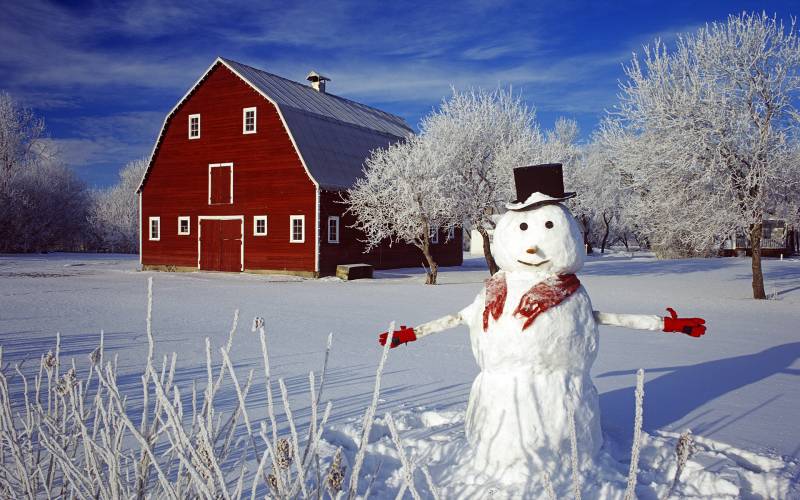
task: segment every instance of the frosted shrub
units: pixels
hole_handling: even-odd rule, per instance
[[[343,498],[367,498],[382,464],[364,474],[362,470],[379,397],[382,373],[388,356],[389,342],[382,351],[370,405],[366,408],[352,466],[347,467],[340,447],[331,458],[319,455],[323,431],[331,415],[332,402],[320,409],[332,339],[329,335],[322,371],[309,373],[310,420],[307,434],[299,436],[283,379],[277,380],[287,424],[281,428],[277,423],[264,321],[259,318],[252,325],[258,334],[262,350],[263,383],[266,394],[266,417],[255,421],[248,412],[248,395],[258,391],[253,369],[242,379],[229,356],[238,323],[238,310],[225,345],[218,349],[223,361],[215,369],[210,341],[206,339],[205,385],[194,381],[189,391],[176,386],[176,353],[163,357],[160,364],[155,363],[152,324],[152,277],[149,284],[147,326],[148,352],[140,383],[141,403],[137,406],[120,390],[117,359],[106,357],[102,330],[97,348],[84,358],[84,366],[78,366],[73,358],[66,367],[61,355],[61,338],[57,335],[55,349],[41,356],[37,369],[5,365],[0,352],[0,498],[201,498],[206,499],[257,498]],[[396,423],[388,413],[385,418],[400,463],[402,483],[397,498],[408,492],[413,498],[440,498],[427,466],[406,453]],[[675,484],[691,452],[691,440],[681,438]],[[577,470],[577,459],[573,457],[575,497],[579,497],[581,488]],[[223,390],[233,390],[237,398],[227,404],[217,397]],[[547,498],[556,498],[553,486],[546,475],[543,486]],[[637,416],[641,411],[641,376],[637,389]],[[630,481],[635,487],[636,465],[633,459]],[[423,493],[415,483],[417,479],[427,488]],[[638,418],[635,441],[641,428]],[[370,479],[359,487],[359,479]]]
[[[190,391],[179,389],[175,382],[177,355],[164,356],[159,366],[154,360],[154,337],[152,331],[152,278],[149,283],[147,328],[148,354],[141,380],[141,404],[136,408],[118,386],[117,360],[105,357],[102,331],[98,347],[85,358],[86,366],[78,367],[73,359],[64,371],[59,335],[55,349],[42,356],[36,371],[24,374],[20,365],[0,369],[0,498],[64,497],[69,498],[223,498],[262,497],[267,493],[275,498],[320,498],[326,490],[333,497],[348,485],[355,491],[358,481],[346,478],[340,451],[323,477],[318,446],[333,405],[329,402],[319,411],[332,339],[330,335],[319,381],[313,371],[309,376],[311,422],[308,434],[301,440],[293,420],[285,383],[278,381],[289,430],[279,428],[276,421],[268,352],[263,320],[253,321],[261,342],[267,401],[267,418],[255,422],[248,413],[247,399],[255,385],[252,370],[241,380],[229,356],[238,321],[238,310],[226,344],[219,349],[223,363],[215,370],[210,342],[206,339],[206,386],[193,382]],[[374,401],[365,413],[365,423],[374,418],[381,373],[387,353],[385,349],[377,376]],[[217,395],[224,389],[233,389],[237,395],[233,406],[218,402]],[[363,448],[356,451],[363,458]]]

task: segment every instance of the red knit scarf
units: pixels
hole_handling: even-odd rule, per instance
[[[580,282],[574,274],[567,274],[550,277],[532,287],[522,296],[512,316],[526,318],[522,330],[526,329],[533,323],[537,316],[550,308],[559,304],[574,293],[580,287]],[[484,331],[488,330],[489,316],[493,317],[496,321],[502,313],[507,295],[507,285],[504,272],[498,272],[486,281],[486,287],[485,308],[483,314],[483,325]]]

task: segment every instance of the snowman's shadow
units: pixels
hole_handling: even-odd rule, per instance
[[[682,420],[695,410],[717,398],[743,387],[779,373],[800,376],[800,370],[789,367],[800,358],[800,341],[772,347],[754,354],[739,356],[683,366],[676,366],[648,369],[648,373],[667,372],[645,384],[644,428],[649,431],[660,429]],[[600,399],[604,429],[615,435],[626,436],[633,427],[634,409],[634,387],[627,387],[602,393]],[[695,431],[708,434],[717,431],[780,398],[780,395],[775,395],[744,414],[715,420],[703,420],[704,411],[683,424],[690,424]],[[605,377],[636,374],[633,370],[604,372],[596,377]]]

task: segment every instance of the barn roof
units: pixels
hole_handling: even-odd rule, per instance
[[[414,133],[401,117],[325,92],[320,92],[306,85],[227,59],[220,58],[222,62],[247,82],[275,103],[278,107],[293,139],[311,175],[322,188],[337,189],[350,187],[361,174],[365,161],[371,150],[384,147]]]
[[[275,104],[310,176],[321,188],[337,190],[351,187],[357,178],[361,175],[365,160],[373,149],[382,148],[411,135],[413,131],[401,117],[325,92],[320,92],[308,86],[229,59],[218,58],[186,95],[173,109],[166,119],[146,172],[139,187],[141,191],[170,118],[216,66],[222,63],[270,101]]]

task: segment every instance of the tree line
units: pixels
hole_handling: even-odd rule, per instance
[[[743,13],[679,36],[671,49],[658,39],[625,65],[626,79],[620,85],[619,102],[609,110],[587,143],[579,143],[576,122],[561,118],[550,131],[543,132],[532,109],[509,90],[454,92],[421,121],[419,135],[370,155],[362,178],[348,193],[350,208],[370,247],[385,239],[417,245],[428,262],[428,283],[435,283],[437,267],[430,253],[430,230],[465,225],[481,233],[485,257],[491,273],[496,271],[488,236],[505,202],[513,198],[513,167],[541,163],[563,163],[567,189],[580,193],[567,203],[583,227],[586,248],[599,247],[602,253],[611,242],[650,248],[660,257],[714,256],[732,235],[746,235],[752,250],[752,288],[754,298],[765,299],[761,258],[763,220],[778,217],[796,226],[800,220],[800,109],[800,43],[794,19],[789,26],[763,13]]]
[[[138,251],[138,206],[135,192],[147,163],[144,159],[132,161],[121,170],[119,183],[107,189],[91,190],[74,172],[60,161],[58,153],[46,137],[44,120],[15,101],[8,93],[0,92],[0,252],[95,251],[134,253]]]
[[[679,36],[671,49],[657,39],[625,66],[626,79],[620,84],[618,104],[611,108],[587,141],[581,143],[576,121],[560,118],[551,130],[542,130],[534,110],[510,89],[454,91],[419,124],[419,133],[385,149],[373,151],[365,164],[364,174],[345,196],[369,249],[385,240],[408,243],[419,248],[427,263],[427,283],[436,283],[437,266],[431,250],[431,233],[459,226],[479,232],[490,273],[498,271],[491,252],[490,235],[496,217],[513,197],[513,167],[555,162],[564,164],[566,188],[580,194],[566,202],[582,226],[587,249],[603,252],[612,244],[650,248],[660,257],[714,256],[732,235],[746,236],[752,249],[752,285],[754,298],[765,298],[761,261],[763,220],[777,217],[797,226],[800,221],[800,43],[794,19],[790,25],[761,13],[743,13]],[[0,93],[0,252],[32,252],[56,250],[138,252],[138,209],[135,191],[148,163],[144,159],[132,161],[121,170],[118,184],[102,191],[89,189],[60,160],[45,135],[44,121],[4,93]]]

